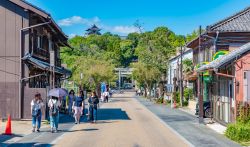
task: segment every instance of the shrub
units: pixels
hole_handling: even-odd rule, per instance
[[[186,100],[183,101],[183,106],[188,106],[188,101]]]
[[[157,98],[156,101],[156,103],[161,104],[164,102],[164,98]]]
[[[250,141],[250,125],[248,124],[236,123],[238,124],[232,124],[228,125],[227,129],[225,133],[226,136],[231,139],[235,141],[240,142]]]
[[[237,122],[245,124],[250,123],[250,107],[248,106],[240,106],[239,109],[239,115],[237,119]]]
[[[180,101],[180,92],[176,92],[172,94],[176,95],[174,97],[174,101],[175,99],[176,103],[179,103]]]
[[[185,88],[184,90],[184,94],[183,94],[186,101],[189,101],[189,99],[193,99],[193,88]]]
[[[250,141],[250,111],[249,106],[239,106],[239,112],[236,124],[232,124],[228,125],[227,129],[225,133],[225,135],[229,138],[233,140],[241,143],[242,142],[246,142]]]

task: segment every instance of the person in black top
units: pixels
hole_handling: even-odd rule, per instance
[[[90,96],[88,100],[89,106],[89,121],[91,121],[91,123],[96,123],[97,117],[97,108],[99,104],[99,100],[96,94],[96,92],[92,92],[91,98]]]

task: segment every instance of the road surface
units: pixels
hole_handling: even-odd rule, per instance
[[[182,147],[189,146],[188,142],[183,139],[172,131],[151,112],[147,109],[133,97],[135,93],[126,93],[122,95],[117,95],[116,97],[111,99],[111,102],[102,104],[100,109],[98,112],[98,120],[97,124],[83,123],[74,126],[66,133],[65,133],[52,142],[51,144],[59,147],[63,146],[66,147],[73,146],[96,147]]]

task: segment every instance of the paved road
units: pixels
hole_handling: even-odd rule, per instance
[[[141,103],[152,112],[156,115],[169,126],[180,134],[192,144],[197,147],[240,147],[240,145],[226,138],[225,136],[221,135],[210,129],[206,126],[198,123],[198,119],[194,116],[187,113],[179,110],[177,109],[172,109],[169,107],[161,105],[155,104],[144,98],[141,98],[137,97],[137,100]]]
[[[98,112],[98,118],[99,120],[97,124],[90,124],[85,121],[79,125],[73,125],[74,120],[71,117],[63,116],[59,128],[62,130],[58,133],[51,134],[48,128],[43,128],[41,133],[33,133],[24,137],[18,142],[11,144],[5,144],[4,146],[19,147],[42,146],[62,146],[66,147],[74,146],[97,147],[174,147],[183,147],[187,146],[208,147],[238,147],[239,145],[229,140],[223,136],[211,130],[204,125],[200,125],[195,117],[182,111],[174,110],[162,105],[158,105],[141,98],[135,98],[133,93],[126,93],[122,95],[118,95],[114,98],[111,99],[111,102],[102,104]],[[1,147],[4,145],[0,143]]]
[[[97,124],[86,124],[86,123],[74,126],[68,133],[66,133],[52,143],[59,147],[62,146],[74,146],[97,147],[184,147],[188,145],[182,138],[174,133],[161,122],[157,118],[157,117],[136,100],[132,97],[131,93],[120,96],[116,97],[118,98],[113,98],[111,102],[103,104],[99,112],[98,111],[99,120]]]

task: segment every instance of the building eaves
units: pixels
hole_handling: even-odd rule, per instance
[[[248,43],[244,45],[239,48],[232,51],[226,55],[223,56],[213,61],[206,65],[205,65],[202,66],[195,71],[200,72],[211,69],[216,70],[221,67],[225,65],[233,60],[234,60],[240,57],[246,53],[250,51],[250,43]]]
[[[46,19],[51,21],[52,24],[57,30],[59,32],[65,37],[66,40],[68,37],[56,23],[53,19],[50,14],[38,7],[24,0],[8,0],[11,2],[25,9],[33,12],[41,16]]]

